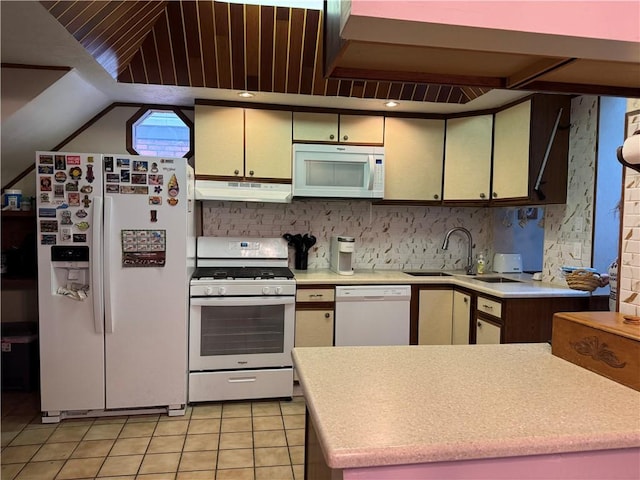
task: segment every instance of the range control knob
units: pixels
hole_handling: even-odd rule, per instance
[[[221,295],[225,295],[226,293],[226,288],[221,286],[222,287],[218,287],[218,294]]]
[[[270,288],[268,286],[264,286],[262,289],[262,293],[266,295],[270,293]]]
[[[281,289],[283,288],[279,286],[275,288],[275,293],[278,295],[282,294],[283,289]]]
[[[210,286],[208,286],[204,288],[204,291],[205,295],[212,295],[213,293],[213,288]]]

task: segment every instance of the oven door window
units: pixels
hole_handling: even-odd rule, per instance
[[[211,356],[274,353],[280,353],[284,351],[285,325],[285,305],[249,305],[245,306],[203,306],[201,310],[201,338],[200,353],[202,357]]]

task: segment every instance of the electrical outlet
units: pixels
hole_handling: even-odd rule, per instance
[[[584,218],[582,217],[576,217],[574,221],[574,228],[576,232],[582,232],[584,229]]]
[[[572,257],[575,259],[581,259],[582,254],[581,249],[581,244],[582,243],[577,242],[573,243],[573,250]]]

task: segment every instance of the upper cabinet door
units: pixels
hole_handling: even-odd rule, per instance
[[[476,116],[447,120],[446,131],[444,185],[443,200],[468,200],[480,201],[489,199],[492,145],[492,137],[493,115],[480,115]]]
[[[244,152],[244,112],[243,108],[219,107],[200,105],[195,105],[195,123],[194,127],[195,155],[195,173],[201,175],[243,176]]]
[[[387,117],[385,121],[384,143],[385,147],[385,188],[384,199],[393,200],[437,201],[441,199],[445,124],[444,120],[437,120]]]
[[[320,113],[293,112],[293,141],[338,141],[338,114]]]
[[[384,117],[380,116],[344,115],[340,115],[339,137],[338,141],[346,143],[365,143],[382,144],[384,140]]]
[[[245,109],[245,176],[249,177],[285,179],[291,179],[292,175],[292,113],[288,111],[278,111],[255,109]]]
[[[526,101],[495,114],[492,198],[498,199],[528,197],[529,175],[530,137],[531,117],[531,101]]]

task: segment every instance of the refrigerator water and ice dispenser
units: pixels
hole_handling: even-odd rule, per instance
[[[79,287],[88,286],[90,277],[89,270],[89,246],[51,246],[51,253],[52,281],[51,283],[53,295],[60,295],[61,289],[72,290],[77,290]]]

